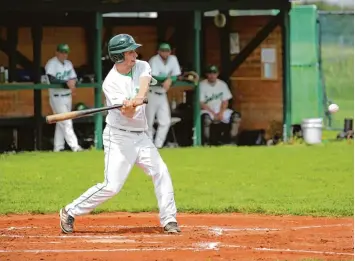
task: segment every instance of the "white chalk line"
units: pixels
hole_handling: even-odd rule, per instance
[[[353,226],[353,224],[333,224],[329,225],[321,225],[305,226],[295,227],[289,228],[295,230],[304,229],[321,228],[334,227],[351,226]]]
[[[102,252],[153,251],[174,251],[178,250],[183,251],[188,250],[192,251],[213,250],[217,251],[223,248],[242,248],[257,251],[289,252],[300,253],[326,254],[331,255],[348,255],[353,256],[353,253],[343,253],[322,251],[304,250],[281,249],[265,248],[253,248],[245,246],[233,245],[222,245],[218,242],[212,242],[208,243],[202,243],[197,247],[193,247],[183,248],[179,247],[151,248],[135,248],[113,249],[74,250],[69,249],[59,250],[0,250],[0,253],[13,252],[34,253],[57,252]],[[169,235],[160,234],[156,235],[153,234],[143,235],[116,236],[112,235],[108,236],[92,235],[62,235],[58,236],[48,235],[24,235],[2,234],[0,237],[19,238],[56,238],[63,239],[67,238],[84,239],[90,239],[84,242],[101,243],[136,243],[136,241],[128,238],[140,238],[145,237],[149,238],[164,237],[169,237]],[[206,226],[180,226],[183,228],[204,229],[217,235],[221,235],[226,232],[237,231],[279,231],[282,229],[274,228],[244,228],[228,227]],[[291,229],[295,230],[302,229],[348,226],[353,226],[353,224],[332,224],[330,225],[321,225],[307,226],[284,228],[284,230]],[[125,226],[116,225],[114,226],[89,226],[87,227],[94,228],[156,228],[157,227]],[[10,231],[13,230],[36,229],[41,227],[10,227],[1,230],[6,230]],[[59,242],[51,241],[46,243],[54,244],[67,243],[69,241]],[[150,242],[144,242],[153,244],[161,242]],[[38,244],[39,242],[32,242]],[[75,243],[76,241],[71,241]]]
[[[68,238],[74,238],[81,239],[85,238],[96,239],[124,239],[129,237],[130,238],[143,238],[141,237],[148,238],[154,238],[171,237],[171,235],[161,234],[141,235],[132,235],[122,236],[116,235],[118,236],[112,235],[108,236],[92,235],[61,235],[57,236],[51,235],[20,235],[4,234],[0,234],[0,237],[15,238],[57,238],[61,239]],[[181,233],[180,235],[174,235],[174,237],[182,237]]]
[[[71,253],[75,252],[79,253],[90,252],[130,252],[153,251],[218,251],[222,249],[234,248],[247,249],[247,250],[263,252],[263,251],[270,252],[279,252],[302,253],[314,254],[331,255],[339,255],[352,256],[355,254],[351,253],[334,252],[326,251],[305,250],[289,249],[263,248],[257,248],[245,246],[237,245],[231,245],[229,244],[225,245],[218,242],[203,242],[205,243],[200,243],[195,247],[155,247],[133,248],[127,248],[105,249],[55,249],[57,250],[49,249],[48,250],[42,249],[14,250],[6,250],[0,249],[0,253]]]
[[[241,248],[250,249],[254,251],[260,251],[279,252],[284,252],[303,253],[319,254],[326,255],[343,255],[354,256],[354,254],[352,253],[333,252],[325,251],[307,250],[302,250],[288,249],[284,249],[266,248],[251,248],[246,246],[230,245],[224,245],[224,247],[231,248]]]
[[[242,228],[234,227],[212,226],[201,225],[200,226],[186,225],[181,225],[180,228],[195,229],[202,229],[211,231],[213,233],[227,232],[250,231],[278,231],[291,229],[292,230],[306,229],[319,228],[336,227],[347,226],[353,226],[353,224],[332,224],[330,225],[315,225],[295,227],[276,228],[256,227],[240,227]],[[129,229],[141,229],[145,230],[159,227],[155,226],[135,226],[113,225],[99,225],[95,226],[84,226],[87,228],[106,228]],[[40,227],[32,226],[26,226],[20,227],[13,226],[6,228],[0,228],[0,231],[24,230],[27,229],[43,229],[47,228],[49,229],[54,228],[49,226]]]
[[[142,242],[132,239],[91,239],[87,240],[82,240],[81,243],[85,242],[88,243],[99,243],[112,244],[116,244],[120,243],[125,244],[134,243],[134,244],[138,243],[142,243]],[[66,240],[64,241],[26,241],[26,244],[75,244],[79,242],[76,240]],[[144,244],[163,244],[163,242],[161,241],[144,241]],[[14,244],[14,241],[1,241],[2,244]]]
[[[79,253],[90,252],[131,252],[152,251],[178,251],[176,250],[183,251],[197,251],[201,250],[199,248],[187,247],[177,248],[179,247],[168,247],[160,248],[162,247],[158,247],[154,248],[133,248],[111,249],[73,249],[51,250],[0,250],[0,253],[37,253],[35,254],[42,253],[71,253],[75,252]]]

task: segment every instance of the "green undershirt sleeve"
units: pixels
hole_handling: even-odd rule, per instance
[[[159,83],[163,83],[167,78],[166,76],[153,76]],[[172,81],[173,84],[175,81],[177,81],[177,78],[179,77],[175,76],[170,76],[170,77]]]

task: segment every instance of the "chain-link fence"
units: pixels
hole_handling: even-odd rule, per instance
[[[331,102],[338,104],[340,106],[340,110],[335,114],[331,115],[331,119],[328,123],[328,126],[332,129],[343,129],[344,125],[344,118],[354,118],[354,32],[354,17],[353,12],[327,12],[319,11],[320,43],[322,74],[323,86],[328,104]]]

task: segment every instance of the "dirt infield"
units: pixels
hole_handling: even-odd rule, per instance
[[[12,215],[0,217],[0,260],[58,260],[62,261],[69,260],[73,261],[82,260],[117,260],[134,261],[151,260],[168,261],[187,260],[202,261],[225,260],[297,260],[309,258],[317,258],[325,260],[354,260],[353,227],[354,223],[352,218],[319,218],[305,217],[244,215],[240,214],[208,215],[180,214],[178,218],[183,232],[179,235],[165,235],[158,224],[157,214],[145,213],[140,214],[118,213],[111,214],[89,215],[76,218],[75,233],[68,235],[60,233],[58,215]]]

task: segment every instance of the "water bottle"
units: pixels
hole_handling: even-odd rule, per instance
[[[174,110],[176,109],[177,105],[175,97],[173,97],[171,104],[171,109]]]
[[[0,68],[0,83],[4,83],[5,81],[5,69],[2,65]]]
[[[186,92],[184,90],[183,95],[183,104],[187,103],[186,102]]]
[[[4,79],[5,77],[5,83],[8,83],[9,78],[8,69],[5,69],[5,74]]]

